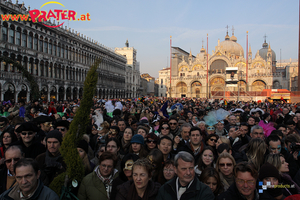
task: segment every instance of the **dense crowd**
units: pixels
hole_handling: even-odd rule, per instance
[[[85,177],[73,186],[72,193],[80,200],[123,200],[214,199],[245,199],[249,200],[266,199],[300,199],[300,103],[296,104],[281,102],[270,103],[268,100],[256,102],[233,101],[206,99],[144,97],[139,99],[95,100],[90,112],[90,122],[82,139],[76,146],[85,170]],[[0,173],[0,199],[59,199],[58,195],[48,188],[52,181],[60,174],[68,170],[60,151],[61,144],[80,106],[80,100],[43,102],[38,100],[31,102],[21,101],[17,103],[13,101],[0,102]]]

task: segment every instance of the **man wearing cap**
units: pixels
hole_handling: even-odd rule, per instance
[[[263,185],[268,185],[268,183],[270,187],[269,187],[261,193],[259,195],[259,199],[282,199],[283,195],[283,189],[281,188],[271,188],[271,186],[279,185],[280,179],[281,178],[279,174],[279,172],[276,167],[269,163],[266,163],[262,165],[259,172],[259,181],[263,182]]]
[[[40,154],[45,152],[45,146],[41,144],[39,140],[36,139],[37,132],[39,131],[38,127],[36,127],[33,123],[29,122],[24,122],[26,123],[22,123],[15,131],[21,133],[21,140],[18,141],[13,144],[18,145],[20,145],[21,146],[26,158],[30,158],[34,159]]]
[[[57,130],[61,132],[62,136],[63,138],[68,131],[69,127],[69,125],[70,123],[66,120],[59,120],[61,121],[57,121],[55,125]]]
[[[14,145],[7,148],[4,155],[5,159],[5,164],[3,168],[1,169],[0,174],[1,179],[0,180],[0,194],[7,190],[15,185],[16,182],[14,170],[14,166],[17,162],[19,160],[22,158],[23,158],[23,154],[19,146],[16,146]]]
[[[40,116],[36,118],[35,118],[34,122],[35,121],[39,124],[41,129],[44,133],[48,133],[51,129],[52,125],[52,118],[47,116],[42,115]]]
[[[46,152],[41,154],[36,157],[36,159],[39,165],[39,169],[41,170],[41,180],[43,181],[44,185],[48,186],[57,175],[65,171],[66,170],[66,166],[61,155],[59,150],[61,145],[62,140],[62,136],[61,132],[57,130],[53,130],[48,133],[46,137],[46,145],[47,149]]]

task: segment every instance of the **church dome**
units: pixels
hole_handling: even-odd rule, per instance
[[[200,51],[201,53],[205,53],[206,51],[203,47],[203,45]]]
[[[237,40],[237,39],[233,34],[230,38],[230,40],[236,42]]]
[[[266,41],[265,41],[262,46],[263,48],[262,47],[259,51],[259,55],[265,60],[267,60],[267,55],[269,48],[268,42],[267,44]],[[272,50],[271,49],[272,55],[272,61],[276,61],[276,55],[274,51]]]
[[[244,51],[241,45],[236,42],[237,40],[237,39],[234,35],[230,38],[228,34],[227,34],[225,38],[225,41],[223,41],[220,43],[221,49],[227,53],[228,55],[228,53],[233,54],[239,56],[241,53],[243,57],[244,55]]]

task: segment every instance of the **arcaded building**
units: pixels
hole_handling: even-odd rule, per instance
[[[97,89],[95,92],[95,98],[124,98],[126,94],[125,89],[125,70],[127,59],[113,50],[86,36],[65,26],[61,26],[56,28],[49,28],[40,23],[34,23],[27,21],[2,21],[0,23],[0,56],[4,56],[20,62],[35,78],[41,92],[43,100],[61,100],[82,98],[83,92],[83,84],[90,65],[94,63],[97,59],[101,59],[98,72],[98,78]],[[0,62],[0,100],[21,99],[29,100],[30,90],[29,84],[25,78],[18,71],[16,67],[4,62]],[[13,3],[10,1],[0,0],[0,14],[27,14],[30,8],[26,8],[24,4]],[[55,22],[43,22],[48,25],[55,25]]]

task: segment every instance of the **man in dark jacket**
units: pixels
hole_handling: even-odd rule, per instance
[[[47,148],[46,152],[41,154],[36,157],[36,159],[39,165],[39,169],[41,170],[41,180],[43,181],[44,185],[49,186],[55,177],[66,170],[66,165],[64,162],[59,150],[61,145],[62,140],[62,136],[61,132],[57,130],[53,130],[48,133],[46,137],[46,146]]]
[[[256,184],[258,177],[258,173],[254,166],[254,165],[251,164],[247,162],[242,162],[238,164],[237,164],[234,169],[235,182],[230,186],[226,192],[224,192],[217,197],[217,200],[238,200],[242,199],[253,200],[258,200],[259,198],[258,192],[257,192],[256,188]]]
[[[36,127],[33,123],[29,122],[26,122],[22,124],[16,129],[16,133],[17,132],[21,133],[21,140],[14,143],[13,145],[20,145],[25,155],[24,157],[26,158],[30,158],[34,159],[40,154],[45,152],[45,146],[40,143],[36,138],[37,131],[39,131],[38,127]]]
[[[198,160],[200,156],[200,155],[203,150],[205,146],[203,141],[202,140],[203,137],[202,137],[200,128],[196,127],[192,127],[190,131],[189,136],[190,140],[185,145],[178,149],[178,152],[183,151],[189,152],[190,154],[194,156],[196,164],[197,162],[198,164]]]
[[[17,185],[12,188],[4,192],[0,197],[1,200],[5,200],[28,199],[32,199],[55,200],[59,200],[59,198],[57,194],[53,191],[47,187],[43,185],[43,184],[39,179],[40,175],[40,171],[38,169],[38,165],[35,160],[23,158],[17,162],[14,168],[14,172],[15,170]]]
[[[213,193],[209,187],[201,182],[199,180],[195,175],[194,166],[194,157],[187,152],[181,150],[175,157],[175,171],[178,177],[175,177],[163,185],[160,189],[158,193],[157,200],[178,199],[183,200],[194,200],[199,199],[212,200],[215,198]]]

